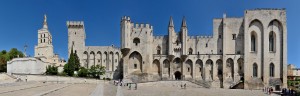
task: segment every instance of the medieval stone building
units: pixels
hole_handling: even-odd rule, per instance
[[[244,10],[244,17],[226,17],[213,19],[213,35],[209,36],[189,36],[187,22],[184,17],[179,30],[176,30],[171,16],[168,28],[167,35],[157,36],[153,35],[153,27],[149,24],[136,24],[127,16],[121,18],[121,48],[119,49],[113,46],[85,46],[85,33],[83,21],[67,21],[69,44],[69,54],[72,46],[79,57],[82,65],[88,67],[97,64],[107,67],[111,71],[120,73],[123,78],[135,79],[140,82],[148,81],[167,80],[189,80],[195,82],[206,83],[213,87],[230,88],[238,84],[242,81],[245,89],[260,88],[264,86],[281,86],[286,87],[287,51],[287,38],[286,15],[285,9],[255,9],[253,10]]]
[[[121,54],[120,49],[114,46],[115,45],[107,46],[86,46],[85,43],[86,36],[85,33],[84,25],[83,21],[67,21],[68,33],[68,51],[69,55],[68,56],[71,54],[71,50],[73,47],[74,54],[75,52],[78,56],[80,60],[81,66],[88,68],[89,68],[94,65],[98,65],[103,66],[106,68],[106,73],[110,73],[106,75],[108,76],[106,77],[112,78],[116,78],[120,76],[121,75],[114,75],[114,73],[117,69],[121,58]]]

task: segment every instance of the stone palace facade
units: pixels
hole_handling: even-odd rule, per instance
[[[120,26],[121,34],[121,49],[111,46],[85,46],[85,33],[83,21],[67,21],[68,33],[68,42],[69,54],[72,47],[78,55],[82,66],[89,67],[98,64],[106,67],[110,71],[119,74],[117,77],[132,79],[138,82],[142,82],[162,80],[190,80],[194,82],[200,82],[208,84],[212,87],[230,88],[243,82],[243,87],[246,89],[262,88],[264,86],[279,86],[286,87],[287,78],[287,38],[286,9],[255,9],[244,11],[244,17],[226,17],[225,13],[222,18],[213,19],[213,35],[209,36],[189,36],[187,21],[183,17],[180,29],[176,31],[171,17],[169,21],[168,34],[161,36],[155,36],[153,33],[153,27],[149,24],[135,24],[130,17],[125,16],[121,18]]]

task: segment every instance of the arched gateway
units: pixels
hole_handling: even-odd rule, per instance
[[[175,79],[176,80],[181,80],[181,74],[182,76],[181,72],[177,71],[174,73]]]

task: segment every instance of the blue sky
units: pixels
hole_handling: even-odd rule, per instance
[[[154,35],[166,35],[169,18],[172,16],[174,21],[175,29],[177,32],[179,30],[182,18],[184,15],[186,17],[189,35],[208,35],[212,34],[212,18],[221,18],[224,12],[230,17],[242,17],[244,14],[244,10],[258,8],[286,8],[287,14],[288,42],[288,63],[295,64],[300,67],[300,42],[299,23],[300,21],[299,0],[205,0],[207,1],[201,0],[26,0],[26,2],[21,2],[25,0],[0,0],[0,50],[8,50],[12,48],[17,48],[22,51],[25,44],[29,45],[27,53],[32,56],[34,55],[34,47],[37,43],[37,30],[42,28],[43,15],[47,13],[49,29],[53,37],[54,52],[60,54],[63,58],[67,59],[67,32],[66,21],[71,20],[84,20],[87,38],[86,43],[87,46],[109,45],[113,44],[119,47],[120,43],[120,20],[122,16],[130,16],[133,22],[144,23],[148,23],[154,26]]]

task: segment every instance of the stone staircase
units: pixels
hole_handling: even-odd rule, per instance
[[[192,83],[196,84],[205,88],[211,88],[211,81],[197,80],[186,80]]]
[[[269,81],[269,86],[271,86],[282,85],[282,82],[280,78],[270,78]]]
[[[243,82],[246,83],[247,83],[250,90],[251,89],[262,89],[264,86],[263,81],[259,78],[251,78],[250,80]]]
[[[236,84],[229,89],[244,89],[244,82],[240,82]]]
[[[12,79],[16,79],[18,78],[12,75],[10,75],[6,73],[6,75],[12,78]]]
[[[8,83],[12,83],[16,81],[16,77],[9,75],[5,73],[0,73],[0,84]]]

